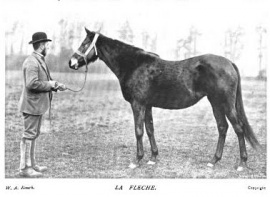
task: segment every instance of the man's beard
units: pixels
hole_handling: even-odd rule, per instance
[[[45,47],[41,52],[41,54],[45,57],[47,53]]]

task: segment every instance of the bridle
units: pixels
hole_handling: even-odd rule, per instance
[[[94,38],[92,42],[89,46],[87,50],[83,53],[78,50],[74,53],[76,54],[82,57],[83,57],[84,60],[86,64],[85,67],[86,67],[85,72],[85,77],[83,85],[79,90],[74,90],[70,88],[67,87],[65,88],[73,92],[78,92],[82,91],[85,85],[87,79],[88,65],[89,62],[87,61],[87,57],[91,50],[94,48],[96,57],[98,55],[97,52],[96,43],[99,36],[98,32],[97,34],[96,32]]]
[[[86,68],[88,64],[87,60],[87,56],[92,49],[94,48],[95,52],[95,55],[97,55],[97,52],[96,45],[95,45],[99,36],[98,32],[97,34],[96,32],[92,42],[89,46],[87,50],[83,53],[78,50],[74,53],[77,54],[82,57],[83,57],[86,64]]]

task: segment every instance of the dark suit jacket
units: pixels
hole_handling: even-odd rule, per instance
[[[41,115],[45,113],[49,109],[51,100],[50,102],[52,88],[49,83],[50,77],[49,71],[47,72],[45,68],[47,68],[45,63],[37,53],[33,52],[30,56],[27,57],[23,64],[23,69],[22,67],[23,75],[23,89],[19,103],[19,108],[20,112],[26,113],[34,115]]]

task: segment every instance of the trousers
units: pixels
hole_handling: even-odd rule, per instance
[[[23,135],[22,137],[23,139],[34,140],[40,135],[40,131],[42,120],[42,115],[33,115],[25,113],[23,113],[24,127]]]

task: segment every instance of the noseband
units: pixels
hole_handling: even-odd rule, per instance
[[[74,90],[70,88],[67,87],[67,89],[73,92],[80,92],[84,88],[87,78],[88,65],[87,56],[92,49],[94,48],[95,52],[96,57],[97,56],[97,52],[96,45],[95,45],[97,41],[99,35],[100,34],[96,33],[92,42],[86,51],[83,53],[78,50],[75,53],[84,58],[84,60],[86,64],[85,77],[83,86],[78,90]]]

